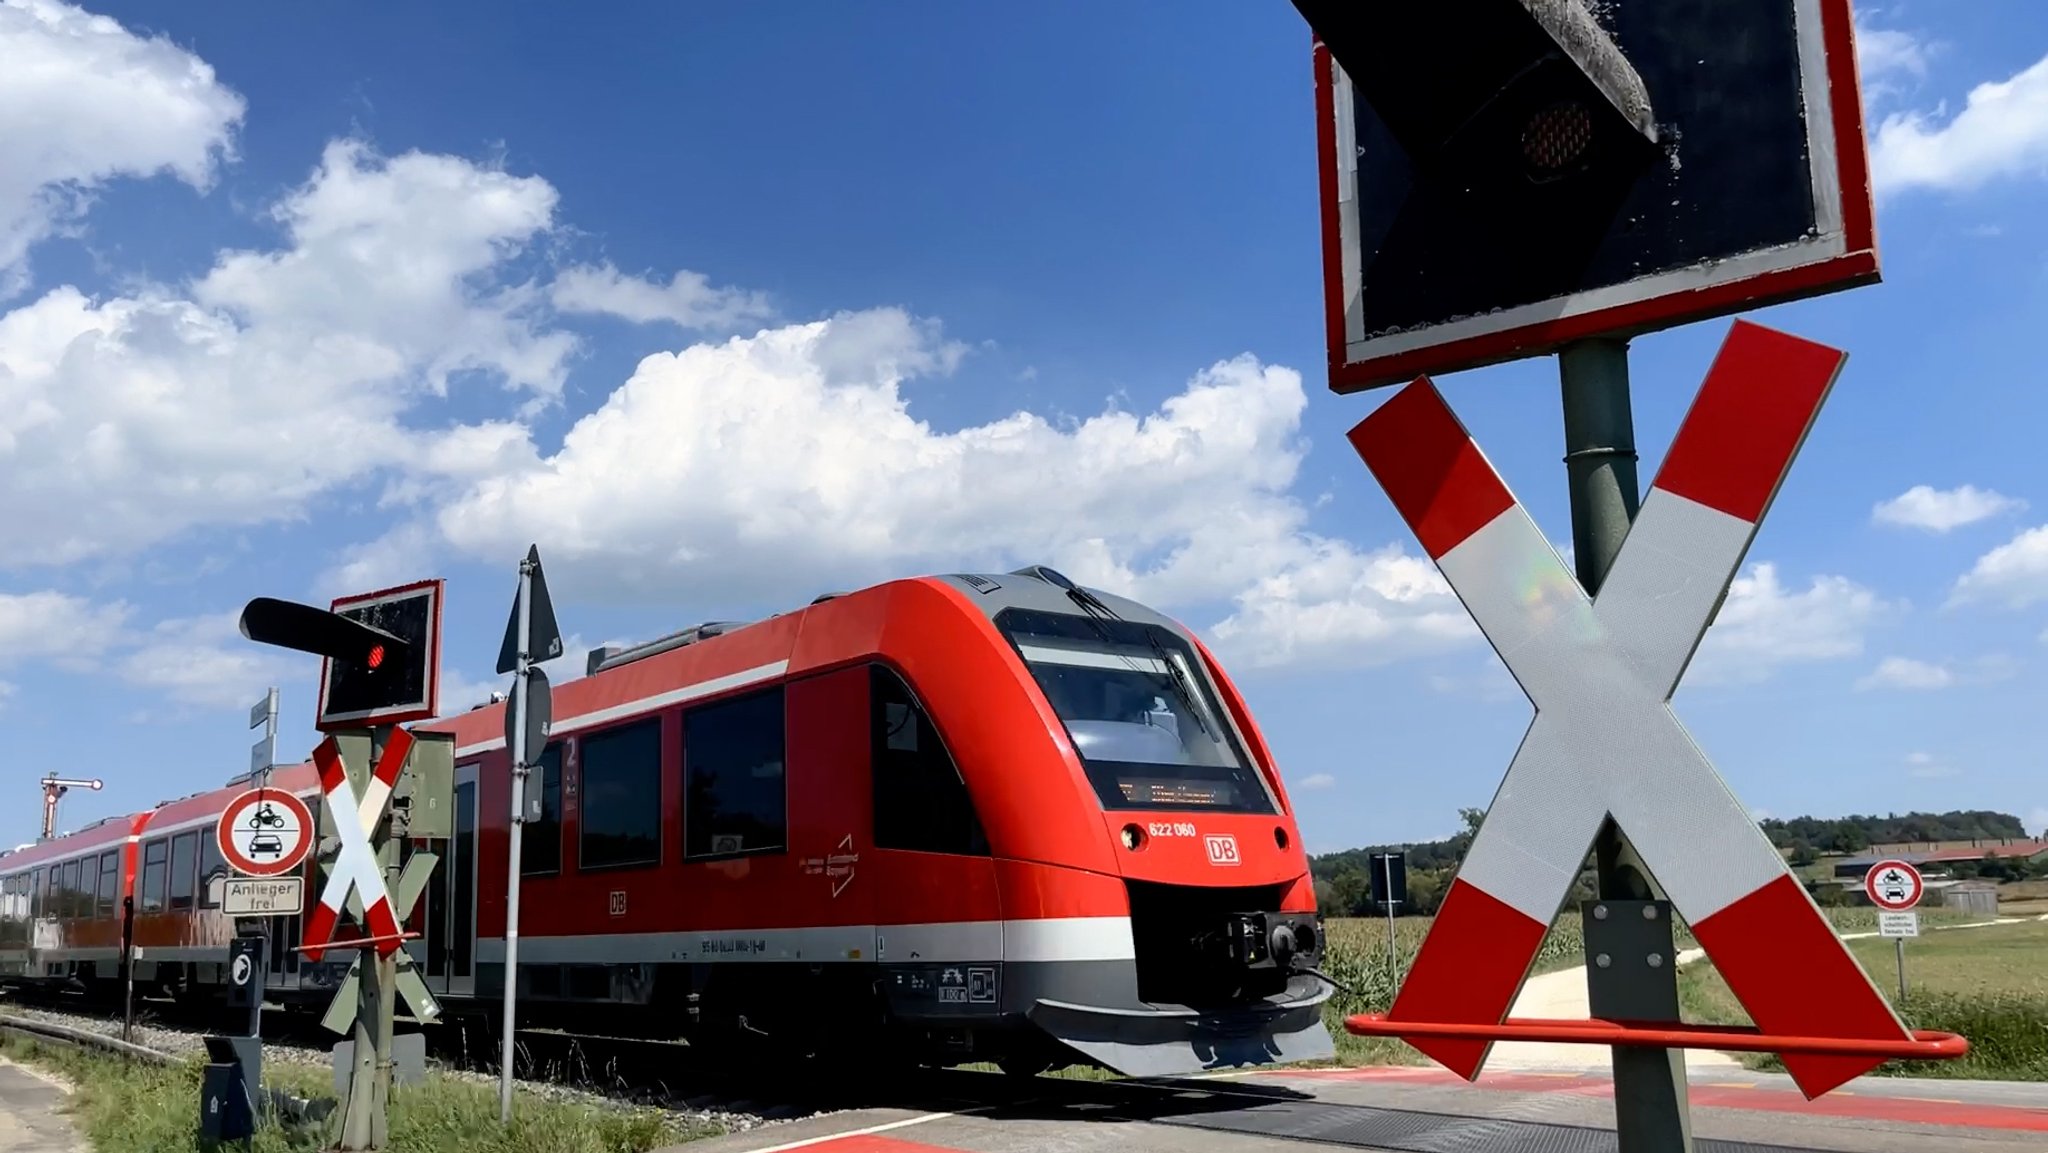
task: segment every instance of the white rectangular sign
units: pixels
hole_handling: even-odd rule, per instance
[[[1879,933],[1884,938],[1916,938],[1919,934],[1918,912],[1912,911],[1893,912],[1889,911],[1880,911],[1878,915]]]
[[[303,877],[293,876],[273,878],[228,877],[222,895],[222,912],[230,916],[291,916],[303,912]]]

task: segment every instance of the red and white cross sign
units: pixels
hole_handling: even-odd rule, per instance
[[[414,738],[404,728],[394,728],[359,798],[352,787],[336,739],[330,735],[314,751],[314,761],[319,772],[325,803],[333,817],[340,848],[318,902],[307,914],[302,948],[308,960],[319,962],[331,938],[352,890],[360,895],[369,931],[380,956],[389,956],[401,947],[401,930],[370,840],[410,751]]]
[[[1506,1016],[1605,819],[1613,817],[1763,1033],[1904,1041],[1911,1037],[1755,822],[1684,729],[1668,703],[1845,359],[1835,350],[1738,320],[1718,355],[1596,597],[1590,598],[1426,377],[1407,385],[1352,430],[1348,437],[1537,709],[1536,713],[1388,1016],[1388,1021],[1499,1024]],[[1877,1066],[1884,1058],[1788,1055],[1786,1068],[1810,1098]],[[1466,1078],[1477,1078],[1491,1043],[1464,1039],[1409,1038],[1411,1044]]]

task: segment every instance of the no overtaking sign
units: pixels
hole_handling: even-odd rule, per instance
[[[1898,912],[1914,908],[1920,900],[1924,890],[1923,880],[1917,868],[1908,862],[1896,859],[1886,859],[1875,863],[1865,876],[1864,889],[1872,904],[1880,910]]]

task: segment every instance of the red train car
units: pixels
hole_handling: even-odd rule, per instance
[[[534,775],[541,816],[522,828],[519,1001],[596,1011],[625,1007],[642,1027],[687,1033],[714,1030],[806,1041],[885,1030],[929,1061],[989,1059],[1033,1069],[1082,1057],[1133,1075],[1330,1055],[1320,1008],[1333,989],[1314,969],[1324,946],[1308,866],[1278,769],[1241,697],[1208,650],[1180,625],[1130,600],[1084,592],[1050,569],[898,580],[749,624],[714,623],[626,651],[594,654],[591,676],[556,687],[551,736]],[[475,897],[445,902],[451,938],[475,937],[464,991],[489,1000],[502,991],[511,793],[501,703],[427,725],[456,735],[459,813],[473,804],[478,831],[471,878],[449,874]]]
[[[45,982],[81,988],[109,984],[118,979],[122,941],[123,901],[130,889],[136,865],[138,834],[151,815],[147,812],[106,818],[74,833],[0,854],[0,983]]]
[[[124,940],[130,944],[134,983],[140,995],[203,1001],[220,994],[228,940],[238,932],[237,920],[220,912],[220,886],[228,872],[214,837],[220,811],[250,783],[244,777],[223,788],[195,794],[134,815],[106,819],[84,829],[0,855],[0,982],[70,987],[88,992],[113,994]],[[297,919],[271,921],[272,987],[289,992],[296,983]],[[270,782],[310,801],[318,796],[318,778],[311,764],[277,767]],[[126,914],[130,898],[134,909],[132,923]]]
[[[1020,1072],[1085,1059],[1137,1076],[1332,1055],[1321,1011],[1333,988],[1316,970],[1325,948],[1307,863],[1279,770],[1242,698],[1209,650],[1179,624],[1133,601],[1084,591],[1042,566],[1010,574],[932,576],[893,581],[751,623],[715,622],[622,651],[594,653],[588,676],[555,687],[551,736],[529,783],[539,813],[522,827],[519,998],[523,1020],[701,1038],[720,1035],[807,1047],[834,1038],[941,1064],[990,1058]],[[49,979],[64,965],[103,964],[100,953],[41,951],[43,944],[119,935],[119,896],[136,897],[137,980],[174,995],[217,984],[233,927],[208,882],[222,872],[211,830],[245,780],[0,860],[0,878],[23,877],[30,917],[0,916],[0,963]],[[502,703],[419,725],[455,736],[455,835],[406,845],[440,856],[406,946],[450,1015],[491,1014],[503,993],[511,788]],[[118,841],[125,853],[120,890],[94,889],[94,917],[51,919],[32,886]],[[296,918],[271,920],[272,992],[284,1001],[318,998],[346,972],[347,954],[302,964]],[[312,767],[291,766],[272,780],[317,805]]]

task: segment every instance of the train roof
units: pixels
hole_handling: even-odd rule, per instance
[[[0,854],[0,872],[9,872],[42,864],[63,861],[79,855],[99,852],[112,845],[122,844],[137,833],[150,816],[149,810],[137,813],[119,814],[103,818],[78,830],[58,835],[46,841],[36,842]]]
[[[1068,594],[1079,586],[1050,567],[1035,565],[1005,573],[951,573],[899,578],[857,590],[823,594],[801,608],[752,621],[713,620],[638,644],[592,650],[582,677],[552,686],[553,730],[566,732],[687,700],[774,679],[807,665],[797,637],[816,613],[832,619],[907,585],[940,586],[991,618],[1008,607],[1064,612],[1078,611]],[[505,701],[496,693],[494,699],[461,712],[417,723],[415,730],[453,733],[459,757],[503,747]],[[1160,625],[1185,634],[1181,624],[1136,601],[1089,588],[1086,592],[1124,619]]]

